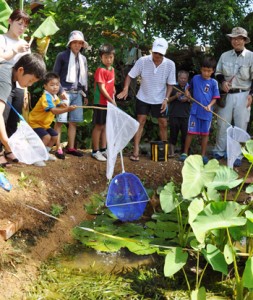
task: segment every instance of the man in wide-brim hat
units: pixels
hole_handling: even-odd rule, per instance
[[[250,109],[252,101],[253,87],[252,83],[253,75],[253,53],[245,48],[245,44],[250,42],[247,31],[241,27],[233,28],[231,33],[226,35],[230,41],[233,49],[222,54],[218,62],[215,75],[221,86],[223,93],[227,93],[225,107],[218,107],[218,114],[229,123],[231,124],[233,119],[234,125],[246,131],[250,116]],[[214,156],[216,159],[220,159],[226,156],[227,136],[226,130],[228,126],[228,124],[219,119],[217,120],[218,126],[216,140],[216,144],[214,150]],[[241,157],[238,157],[234,163],[235,168],[241,165]]]

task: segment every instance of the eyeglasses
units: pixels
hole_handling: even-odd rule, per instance
[[[157,52],[153,52],[153,54],[161,56],[165,56],[163,55],[162,54]]]

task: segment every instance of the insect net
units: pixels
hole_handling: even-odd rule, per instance
[[[241,156],[241,144],[239,143],[244,143],[248,140],[250,139],[250,135],[244,130],[238,127],[234,126],[229,126],[227,129],[227,165],[232,168],[235,161],[235,160]]]
[[[149,199],[145,189],[137,176],[133,174],[125,172],[124,167],[122,151],[137,131],[139,126],[138,122],[127,114],[112,104],[108,103],[107,112],[106,128],[107,148],[108,153],[107,158],[107,178],[111,181],[108,190],[106,201],[106,205],[114,215],[118,217],[122,221],[131,221],[139,219],[143,213]],[[120,153],[122,173],[117,175],[111,180],[114,171],[114,167],[117,159],[118,153]]]

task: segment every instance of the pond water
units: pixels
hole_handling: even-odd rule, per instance
[[[138,255],[131,253],[124,249],[115,253],[98,252],[92,249],[85,249],[85,251],[79,253],[70,259],[65,259],[61,261],[62,265],[69,268],[75,268],[88,269],[92,268],[97,271],[105,273],[107,272],[111,273],[112,272],[119,272],[125,268],[136,268],[140,266],[155,264],[156,256],[152,255]]]

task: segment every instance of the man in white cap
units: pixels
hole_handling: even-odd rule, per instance
[[[243,28],[239,27],[232,28],[232,33],[227,35],[232,45],[233,49],[222,54],[218,62],[215,75],[224,93],[227,93],[226,98],[226,103],[225,107],[219,107],[217,113],[231,124],[232,120],[234,125],[246,131],[250,116],[250,109],[252,102],[253,87],[252,83],[253,75],[253,53],[245,48],[245,44],[250,42],[247,31]],[[229,125],[219,118],[217,119],[218,127],[216,139],[216,144],[214,150],[214,158],[219,159],[225,158],[226,156],[227,135],[226,130]],[[239,167],[241,164],[241,157],[238,157],[234,163],[234,167]]]
[[[144,126],[146,122],[147,116],[150,112],[153,118],[157,118],[159,126],[160,138],[163,141],[167,141],[167,103],[173,88],[173,85],[176,84],[175,71],[175,66],[174,62],[164,57],[167,51],[168,45],[167,41],[163,38],[158,38],[153,42],[152,54],[139,58],[126,77],[123,91],[117,95],[117,98],[122,99],[126,99],[128,95],[129,87],[131,80],[139,75],[141,78],[141,82],[136,101],[136,109],[137,119],[140,124],[137,132],[134,138],[134,146],[133,153],[130,157],[130,160],[135,161],[139,161],[139,145],[143,131]]]
[[[88,44],[85,40],[82,32],[75,30],[70,33],[67,45],[67,49],[57,55],[53,70],[56,73],[60,76],[60,84],[61,82],[60,95],[61,99],[66,101],[67,104],[72,105],[80,106],[88,104],[87,94],[88,84],[88,74],[87,61],[85,56],[81,54],[82,50],[88,47]],[[58,137],[57,150],[55,154],[57,158],[64,159],[65,157],[60,146],[61,128],[63,123],[68,123],[68,144],[65,152],[78,157],[83,156],[83,153],[79,151],[75,148],[76,126],[77,122],[83,122],[83,108],[78,108],[71,112],[58,115],[56,119],[56,123],[54,128],[58,133]]]

